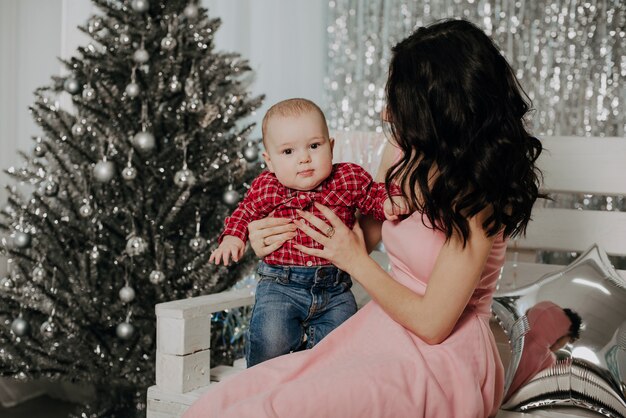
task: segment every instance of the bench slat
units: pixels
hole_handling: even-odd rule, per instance
[[[545,151],[539,156],[538,165],[542,170],[544,175],[544,189],[548,191],[608,195],[626,195],[626,139],[611,137],[604,138],[568,137],[545,137],[541,139]]]
[[[508,246],[508,252],[516,251],[514,248],[559,251],[574,251],[579,252],[584,251],[595,243],[599,243],[602,249],[610,255],[626,255],[626,212],[561,209],[535,207],[533,211],[532,220],[528,225],[526,237],[522,237],[510,240]]]

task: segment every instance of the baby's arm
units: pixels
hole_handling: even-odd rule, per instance
[[[225,235],[217,249],[212,252],[209,259],[209,262],[215,262],[215,264],[219,265],[222,259],[225,266],[228,266],[231,257],[234,262],[237,262],[242,257],[245,247],[245,242],[235,236]]]
[[[355,164],[349,164],[355,177],[358,191],[355,202],[359,210],[364,214],[371,214],[377,219],[382,221],[386,219],[393,220],[397,219],[399,215],[408,214],[408,206],[402,197],[402,193],[400,189],[397,185],[392,184],[390,188],[391,200],[385,188],[385,184],[381,182],[375,182],[369,173],[359,166]],[[391,203],[395,202],[397,206]]]

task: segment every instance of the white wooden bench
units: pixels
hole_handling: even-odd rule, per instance
[[[254,298],[249,289],[244,289],[158,304],[156,308],[157,322],[157,348],[156,385],[148,389],[148,418],[164,418],[179,417],[185,409],[213,384],[225,376],[237,372],[246,367],[240,359],[233,367],[221,366],[210,370],[210,314],[224,310],[253,304]],[[626,212],[546,208],[545,201],[538,201],[533,212],[533,219],[528,228],[527,237],[509,242],[507,260],[499,286],[516,287],[533,282],[546,273],[558,270],[563,267],[535,263],[535,253],[541,250],[582,252],[596,242],[610,255],[626,256]],[[626,195],[626,138],[543,137],[544,150],[538,163],[545,176],[543,191],[600,195]],[[335,161],[352,161],[362,164],[371,170],[377,162],[371,160],[371,149],[380,150],[384,141],[383,134],[338,132],[336,136]],[[536,417],[595,416],[586,411],[574,408],[556,411],[536,410],[531,413],[500,412],[497,418]],[[492,320],[492,326],[505,367],[510,357],[510,351],[507,337]],[[375,251],[374,256],[383,266],[386,262],[384,254]],[[626,271],[618,271],[625,278]]]

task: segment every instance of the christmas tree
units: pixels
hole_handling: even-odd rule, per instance
[[[54,77],[49,86],[37,89],[31,111],[44,134],[36,138],[32,154],[23,153],[24,166],[6,170],[17,182],[8,188],[10,196],[0,221],[4,232],[2,249],[8,260],[8,276],[0,280],[0,375],[26,379],[46,378],[91,383],[98,389],[97,401],[82,408],[86,416],[143,416],[145,388],[154,382],[155,330],[155,303],[225,290],[250,271],[255,258],[248,252],[241,262],[227,268],[208,264],[210,249],[214,247],[223,221],[260,169],[256,141],[248,139],[252,126],[244,121],[261,103],[262,97],[252,97],[246,92],[251,68],[238,54],[214,51],[213,39],[221,21],[207,17],[207,11],[189,0],[93,0],[102,12],[91,17],[81,29],[91,37],[89,45],[79,48],[77,56],[63,62],[70,75]],[[62,109],[57,103],[60,95],[71,95],[71,109]]]

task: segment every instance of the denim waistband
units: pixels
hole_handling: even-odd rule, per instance
[[[310,267],[302,266],[293,266],[271,265],[261,261],[258,267],[257,272],[262,275],[272,277],[284,282],[293,282],[305,285],[310,285],[315,284],[331,286],[337,285],[341,282],[350,282],[350,278],[349,274],[339,269],[333,265],[325,266],[314,266]]]

